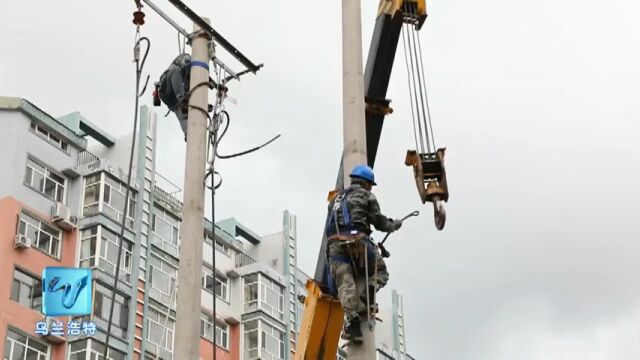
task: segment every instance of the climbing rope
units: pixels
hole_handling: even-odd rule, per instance
[[[134,59],[136,66],[135,104],[132,141],[130,149],[130,154],[127,175],[127,179],[124,206],[122,220],[120,226],[119,241],[114,280],[111,295],[111,303],[107,325],[105,345],[104,351],[102,357],[104,359],[109,359],[109,347],[115,302],[116,291],[119,278],[124,241],[124,234],[126,223],[127,215],[130,210],[129,197],[130,199],[132,170],[135,150],[137,126],[138,126],[139,98],[144,94],[150,77],[148,75],[143,88],[140,92],[140,81],[143,68],[150,50],[151,42],[147,37],[140,37],[140,26],[144,24],[144,14],[141,10],[141,5],[139,1],[135,1],[138,9],[134,14],[134,18],[133,22],[136,26],[134,53]],[[140,58],[140,46],[142,41],[146,41],[147,46],[141,62]]]
[[[405,5],[405,22],[402,27],[401,31],[405,58],[405,63],[407,70],[408,85],[410,96],[410,101],[416,151],[420,153],[433,153],[437,150],[428,100],[425,71],[421,45],[420,36],[417,30],[418,20],[416,4],[408,1]]]

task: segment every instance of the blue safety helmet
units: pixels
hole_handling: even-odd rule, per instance
[[[377,185],[375,182],[373,170],[368,166],[366,165],[358,165],[353,168],[353,169],[350,175],[351,178],[358,178],[363,179],[367,181],[373,185]]]

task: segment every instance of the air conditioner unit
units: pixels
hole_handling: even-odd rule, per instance
[[[51,213],[52,221],[65,231],[70,231],[76,228],[77,224],[77,217],[71,216],[71,212],[69,208],[65,207],[63,203],[56,203],[52,208]]]
[[[14,248],[20,248],[18,249],[26,248],[30,248],[31,244],[31,240],[24,235],[20,234],[17,234],[15,238]]]

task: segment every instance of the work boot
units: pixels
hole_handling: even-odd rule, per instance
[[[355,342],[362,342],[362,338],[363,336],[362,331],[360,325],[360,321],[359,317],[355,317],[350,321],[346,328],[346,333],[348,337],[349,340]]]

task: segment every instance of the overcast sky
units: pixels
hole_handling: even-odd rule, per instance
[[[421,33],[437,145],[447,147],[447,168],[451,192],[446,229],[440,233],[434,229],[431,208],[420,204],[410,168],[404,166],[404,155],[413,142],[406,74],[400,47],[388,94],[395,112],[386,119],[375,169],[379,185],[375,190],[384,213],[397,218],[417,208],[422,212],[389,239],[391,283],[405,298],[407,349],[417,359],[456,360],[614,360],[640,359],[640,217],[640,142],[640,46],[639,2],[618,0],[603,2],[568,0],[514,1],[432,0],[428,3],[430,15]],[[342,144],[341,6],[339,1],[306,2],[276,1],[189,0],[192,9],[211,18],[215,27],[254,62],[266,64],[257,76],[249,75],[232,85],[230,95],[238,100],[238,106],[228,104],[232,125],[220,152],[242,151],[280,133],[283,137],[257,154],[218,163],[225,182],[218,195],[216,208],[219,219],[233,216],[260,234],[279,232],[285,208],[298,215],[300,265],[308,274],[314,271],[326,208],[325,196],[335,182]],[[117,137],[131,131],[134,98],[132,1],[4,1],[0,2],[0,95],[24,97],[55,116],[77,111]],[[155,80],[178,53],[177,33],[148,8],[143,32],[153,43],[145,71]],[[163,106],[159,120],[159,172],[180,184],[183,178],[184,140],[173,114],[165,119]],[[378,2],[363,1],[363,48],[367,55]],[[156,2],[189,30],[192,25],[165,1]],[[390,289],[385,289],[381,303],[390,306]],[[149,91],[142,104],[152,105]]]

